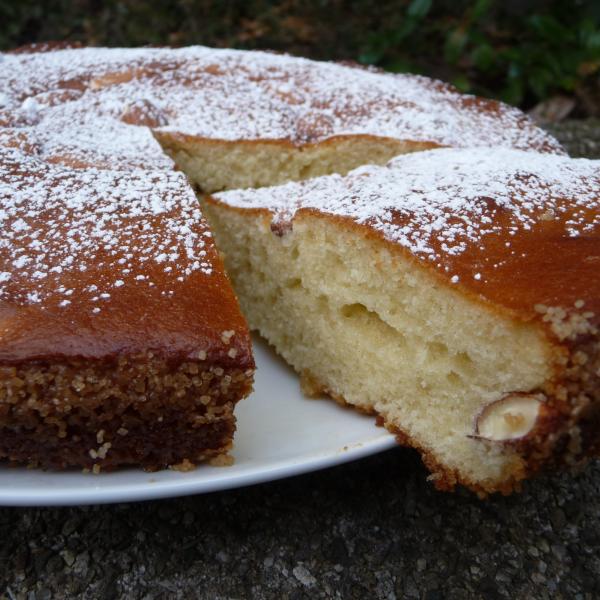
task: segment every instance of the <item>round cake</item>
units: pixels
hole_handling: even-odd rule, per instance
[[[0,55],[0,317],[0,459],[55,468],[77,466],[97,471],[127,464],[186,467],[226,452],[232,444],[235,403],[249,393],[254,368],[248,330],[213,241],[212,229],[251,327],[259,330],[300,373],[306,393],[323,393],[375,415],[404,442],[420,449],[440,489],[462,483],[481,493],[514,490],[520,480],[547,466],[578,463],[597,451],[598,355],[596,258],[599,185],[597,164],[569,159],[557,142],[514,107],[459,93],[449,85],[414,75],[395,75],[345,64],[323,63],[277,54],[203,48],[72,48],[42,45]]]

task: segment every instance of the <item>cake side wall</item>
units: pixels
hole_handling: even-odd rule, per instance
[[[365,164],[385,164],[396,155],[435,148],[436,143],[416,142],[371,136],[338,136],[322,142],[298,146],[282,140],[231,141],[208,139],[165,132],[155,131],[154,135],[164,150],[200,191],[210,193],[226,190],[261,187],[286,183],[334,173],[345,174],[355,168]]]

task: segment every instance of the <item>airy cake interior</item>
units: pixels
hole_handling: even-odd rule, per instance
[[[381,415],[389,428],[396,429],[422,451],[434,474],[439,463],[445,468],[436,475],[439,487],[453,486],[457,472],[464,483],[475,482],[478,489],[496,489],[504,483],[511,485],[523,476],[521,460],[517,453],[504,446],[487,443],[472,437],[475,419],[482,407],[510,392],[538,389],[549,376],[549,345],[537,328],[508,319],[438,282],[435,275],[415,266],[414,260],[389,250],[382,242],[337,220],[304,214],[295,218],[293,229],[277,236],[270,228],[270,215],[262,211],[240,211],[209,199],[204,205],[250,326],[260,332],[302,376],[307,392],[322,392],[361,409]]]
[[[164,149],[202,192],[209,193],[224,190],[269,186],[334,173],[344,174],[361,165],[368,164],[384,164],[396,155],[432,148],[436,145],[423,142],[412,142],[369,136],[338,137],[319,144],[310,144],[300,147],[280,142],[228,141],[200,140],[166,132],[155,131],[154,134]]]

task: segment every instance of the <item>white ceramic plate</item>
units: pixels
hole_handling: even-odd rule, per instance
[[[93,475],[77,472],[57,473],[0,466],[0,505],[19,506],[66,505],[108,503],[171,497],[208,492],[244,486],[290,476],[342,463],[385,450],[395,445],[393,436],[374,424],[374,419],[339,406],[332,401],[308,399],[301,394],[297,376],[264,342],[255,338],[255,356],[258,367],[254,393],[237,406],[238,429],[235,438],[234,465],[230,467],[202,466],[191,472],[183,473],[168,470],[152,473],[131,469],[108,474]]]

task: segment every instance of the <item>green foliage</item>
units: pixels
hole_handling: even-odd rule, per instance
[[[588,78],[600,76],[600,3],[563,1],[514,3],[491,0],[478,0],[472,3],[454,3],[454,9],[437,7],[434,11],[430,1],[413,0],[406,10],[402,26],[367,36],[367,45],[360,57],[362,62],[378,65],[391,70],[439,74],[442,78],[450,80],[463,91],[498,97],[512,104],[530,105],[559,93],[573,94]]]
[[[401,0],[374,3],[370,0],[288,0],[276,2],[264,0],[109,0],[102,2],[95,0],[0,0],[0,48],[8,48],[31,42],[64,39],[99,45],[188,44],[197,43],[244,48],[266,48],[323,59],[352,59],[394,71],[411,71],[435,76],[451,81],[461,90],[499,98],[526,107],[557,94],[567,94],[600,105],[600,1],[596,0],[422,0]]]

